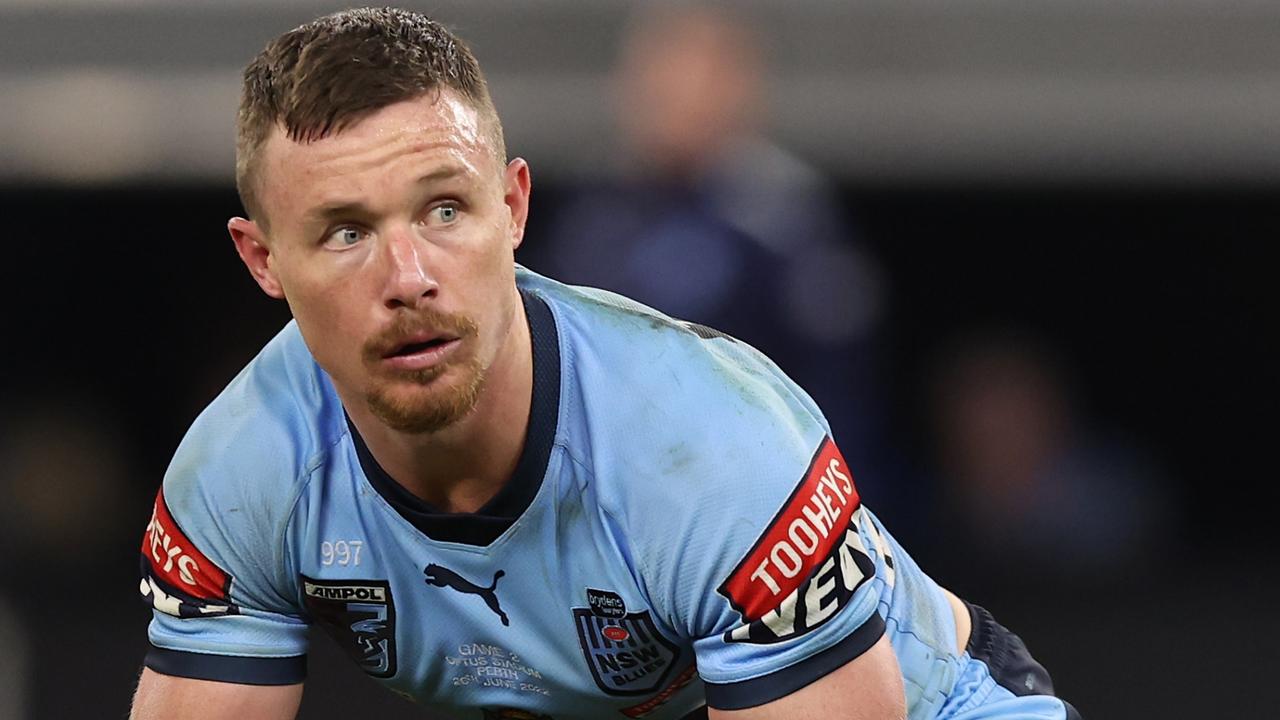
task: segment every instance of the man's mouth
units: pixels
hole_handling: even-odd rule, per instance
[[[402,371],[419,371],[438,366],[445,362],[461,342],[460,338],[450,335],[430,336],[424,335],[417,337],[412,337],[392,346],[391,350],[383,353],[381,361],[384,367]]]
[[[414,355],[437,348],[441,347],[453,341],[453,338],[449,338],[441,336],[423,340],[418,340],[405,343],[397,347],[385,355],[386,358],[399,357]]]

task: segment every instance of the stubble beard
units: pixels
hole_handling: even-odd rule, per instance
[[[424,434],[437,432],[454,424],[465,417],[476,407],[487,374],[476,358],[470,358],[464,362],[456,364],[445,364],[407,373],[398,373],[394,382],[380,383],[367,392],[366,401],[371,412],[389,428],[406,434]],[[428,389],[433,385],[440,384],[440,377],[451,367],[456,375],[461,375],[452,385]],[[424,389],[398,390],[396,385],[412,384]]]
[[[410,434],[434,433],[449,427],[465,417],[475,408],[484,384],[487,369],[474,352],[455,361],[448,361],[417,370],[394,371],[380,378],[378,369],[374,371],[374,380],[366,392],[366,403],[372,414],[393,430]],[[446,314],[427,307],[398,315],[388,327],[367,342],[363,350],[364,360],[371,367],[377,367],[384,356],[420,327],[433,328],[468,344],[476,342],[479,336],[478,327],[474,320],[459,314]]]

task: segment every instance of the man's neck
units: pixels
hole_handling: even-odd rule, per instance
[[[418,498],[445,512],[475,512],[494,497],[513,476],[524,447],[529,422],[532,391],[532,347],[528,323],[522,302],[517,297],[515,316],[503,344],[488,370],[476,404],[472,411],[451,426],[435,433],[407,434],[388,428],[359,399],[343,400],[353,423],[373,456],[389,476]]]

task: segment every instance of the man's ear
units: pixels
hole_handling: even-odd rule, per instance
[[[255,222],[241,217],[234,217],[228,223],[228,230],[240,257],[255,280],[266,294],[277,299],[284,299],[284,293],[278,277],[273,267],[271,251],[266,242],[266,235]]]
[[[521,158],[515,158],[507,166],[504,173],[504,201],[511,214],[512,248],[518,248],[523,240],[528,215],[531,186],[530,172],[527,162]]]

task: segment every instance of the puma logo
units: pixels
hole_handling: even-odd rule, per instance
[[[435,564],[428,564],[424,570],[425,583],[439,587],[448,587],[465,594],[476,594],[480,596],[491,610],[497,614],[505,627],[510,625],[508,617],[501,609],[496,593],[496,585],[498,580],[505,575],[504,571],[499,570],[495,573],[492,584],[488,588],[479,586],[467,580],[448,568]]]

